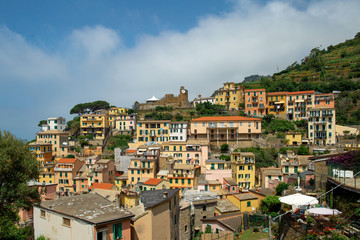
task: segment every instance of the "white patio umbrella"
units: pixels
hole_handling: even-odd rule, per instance
[[[338,215],[342,213],[342,212],[336,209],[324,208],[312,208],[307,210],[309,213],[321,215]]]
[[[279,198],[280,202],[290,205],[292,205],[292,208],[295,209],[300,207],[301,206],[314,205],[319,203],[319,201],[314,197],[309,196],[298,193],[297,193],[295,194],[294,194],[282,197]]]

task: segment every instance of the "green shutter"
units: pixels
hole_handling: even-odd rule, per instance
[[[122,223],[119,223],[118,226],[118,232],[119,230],[118,234],[119,238],[122,238]]]
[[[116,236],[115,238],[116,230],[116,224],[114,224],[113,227],[113,240],[115,240]]]

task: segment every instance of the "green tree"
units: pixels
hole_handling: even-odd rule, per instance
[[[222,144],[221,147],[221,152],[225,153],[229,151],[229,145],[227,144]]]
[[[18,228],[16,225],[19,219],[18,212],[21,209],[30,209],[31,205],[40,201],[40,196],[37,188],[28,188],[27,182],[32,179],[37,179],[39,175],[38,164],[33,154],[29,150],[28,146],[23,140],[19,140],[8,131],[0,132],[0,212],[0,233],[1,239],[27,239],[22,236],[26,235],[26,229]]]
[[[269,213],[276,212],[280,211],[281,205],[281,203],[278,196],[273,195],[269,195],[264,199],[262,200],[259,208],[262,213]]]
[[[297,153],[299,155],[308,155],[310,154],[309,149],[309,148],[303,145],[302,145],[298,148]]]
[[[40,120],[40,123],[39,121],[38,125],[40,128],[43,124],[47,124],[47,120]]]
[[[281,196],[284,190],[287,190],[289,186],[289,184],[282,182],[278,184],[275,190],[276,190],[276,195]]]

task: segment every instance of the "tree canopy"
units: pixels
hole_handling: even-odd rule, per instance
[[[81,103],[76,105],[70,110],[70,114],[76,114],[80,115],[89,113],[93,113],[98,110],[103,109],[109,109],[110,105],[108,102],[100,100],[97,101],[85,103]]]
[[[27,144],[23,141],[18,139],[9,132],[5,131],[0,132],[0,236],[4,239],[23,239],[18,237],[19,233],[21,236],[20,230],[15,225],[19,219],[18,214],[19,209],[29,209],[33,203],[40,201],[40,196],[37,188],[28,188],[27,182],[32,179],[37,179],[39,175],[38,164],[34,156],[30,151]]]

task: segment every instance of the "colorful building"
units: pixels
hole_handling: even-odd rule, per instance
[[[119,107],[113,107],[109,109],[108,113],[109,121],[109,125],[111,129],[114,129],[116,125],[116,120],[117,116],[124,115],[126,115],[127,111],[127,109]]]
[[[287,99],[287,119],[290,120],[295,120],[293,121],[305,119],[307,117],[307,113],[309,109],[314,107],[315,105],[315,92],[316,91],[313,90],[309,91],[288,92]]]
[[[182,121],[184,122],[171,122],[169,132],[170,132],[169,136],[169,140],[172,141],[187,141],[188,129],[188,122]]]
[[[53,156],[57,159],[68,156],[68,141],[69,133],[60,131],[61,130],[48,130],[46,131],[37,133],[37,143],[48,143],[52,145],[52,148]]]
[[[233,178],[236,182],[239,188],[243,189],[247,189],[254,188],[255,186],[255,156],[253,153],[249,152],[233,152],[231,155],[231,166],[232,170]]]
[[[287,142],[287,145],[296,146],[298,146],[302,144],[302,133],[300,132],[286,132],[285,134],[285,138]]]
[[[122,135],[129,135],[133,133],[136,129],[136,115],[134,114],[125,114],[117,116],[116,115],[115,124],[115,129],[117,129],[121,134]]]
[[[47,130],[56,130],[65,131],[66,125],[66,119],[62,117],[49,117],[47,121]]]
[[[239,193],[241,194],[229,195],[228,194],[227,199],[231,202],[237,207],[241,209],[239,210],[242,212],[252,212],[256,210],[259,206],[259,204],[258,197],[251,193]]]
[[[229,143],[230,141],[238,143],[239,140],[244,140],[248,139],[259,138],[261,134],[261,119],[254,118],[250,118],[239,116],[217,116],[215,117],[202,117],[191,120],[191,126],[190,131],[192,139],[207,139],[211,141],[209,142],[214,142],[220,145],[220,142],[225,143]]]
[[[115,174],[115,165],[114,160],[110,159],[100,159],[89,169],[91,170],[90,177],[90,185],[93,183],[112,183],[114,182]]]
[[[80,134],[84,136],[88,135],[92,135],[94,139],[100,140],[104,140],[107,135],[109,131],[109,119],[107,114],[85,114],[80,117]]]
[[[266,90],[264,89],[246,89],[244,93],[245,103],[245,113],[249,115],[263,117],[266,113]]]
[[[229,162],[223,160],[217,159],[210,159],[206,161],[205,179],[208,181],[212,180],[216,180],[220,182],[221,183],[223,183],[223,178],[230,177],[232,177],[232,171],[229,165],[230,165]]]
[[[267,114],[271,114],[277,117],[285,119],[287,118],[287,96],[288,92],[270,92],[272,93],[267,93],[267,103],[266,112]]]
[[[315,94],[315,108],[322,107],[326,107],[335,108],[335,98],[333,93],[327,93],[323,94]]]
[[[311,108],[308,113],[308,138],[311,143],[317,145],[327,145],[336,143],[336,119],[335,108],[321,107],[317,108]]]
[[[33,142],[29,144],[29,148],[31,152],[35,154],[36,160],[39,162],[40,166],[40,172],[43,169],[45,164],[49,164],[53,163],[52,156],[52,144],[48,143],[37,142]]]
[[[144,182],[140,188],[141,190],[145,191],[150,190],[154,190],[169,189],[170,187],[170,185],[168,181],[162,179],[156,178],[151,178]]]
[[[222,88],[218,89],[215,93],[215,104],[221,105],[225,106],[227,110],[235,110],[239,109],[239,105],[244,102],[244,87],[241,85],[237,85],[233,82],[226,82]]]
[[[280,168],[273,167],[270,167],[266,168],[260,168],[259,170],[259,174],[258,178],[260,182],[260,184],[259,184],[262,188],[266,188],[275,189],[278,184],[283,181],[284,181],[283,176],[282,169]]]
[[[76,181],[72,180],[77,176],[79,170],[83,164],[83,162],[78,159],[74,158],[61,158],[56,164],[54,170],[55,174],[55,178],[57,182],[58,186],[57,187],[57,192],[69,193],[73,193],[77,191],[76,188]]]
[[[160,143],[169,141],[169,138],[170,120],[145,120],[141,121],[138,121],[136,130],[137,134],[137,143],[139,144],[143,144],[149,142],[149,141],[154,142]]]
[[[168,179],[170,183],[170,188],[173,189],[182,189],[180,190],[189,189],[193,189],[197,184],[197,178],[195,177],[199,176],[200,172],[200,167],[193,164],[176,164],[174,167],[173,171],[168,175]]]

